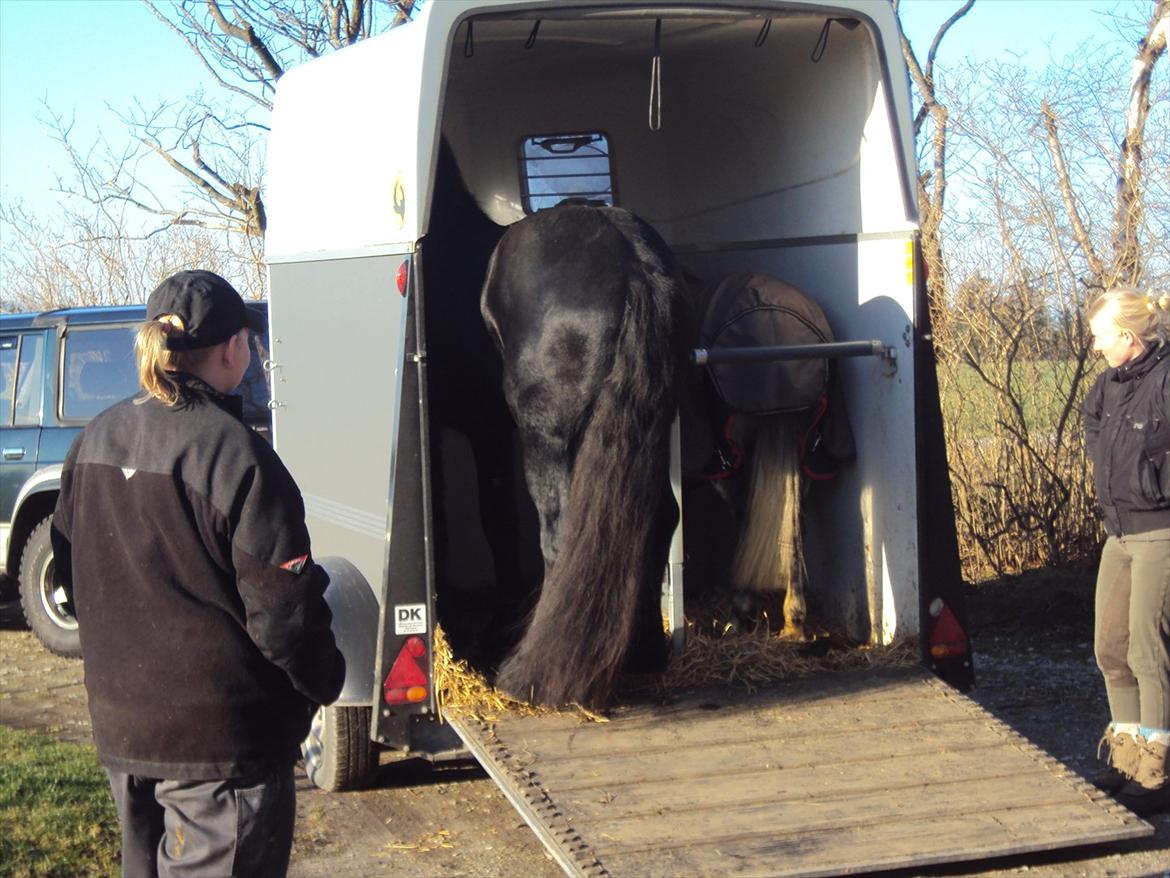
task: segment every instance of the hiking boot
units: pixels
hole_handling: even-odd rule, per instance
[[[1114,796],[1116,800],[1139,816],[1144,816],[1170,809],[1170,778],[1167,764],[1170,748],[1165,744],[1147,742],[1140,736],[1137,740],[1139,748],[1139,763],[1132,780],[1125,784]]]
[[[1132,780],[1138,768],[1140,757],[1140,750],[1137,742],[1133,736],[1129,734],[1114,732],[1108,729],[1098,744],[1098,760],[1103,746],[1108,748],[1107,767],[1091,778],[1091,783],[1097,788],[1109,793],[1117,792]]]

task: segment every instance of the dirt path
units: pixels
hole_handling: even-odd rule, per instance
[[[434,770],[414,762],[382,765],[372,788],[356,793],[331,795],[316,789],[299,769],[297,774],[298,816],[290,878],[379,878],[383,876],[482,876],[486,878],[510,878],[517,875],[551,878],[563,874],[496,787],[473,761]],[[92,742],[81,663],[48,654],[24,626],[18,608],[0,605],[0,724],[46,732],[77,743]]]
[[[294,878],[377,878],[381,876],[459,876],[552,878],[562,873],[499,791],[473,762],[434,769],[413,763],[383,764],[371,790],[331,796],[316,789],[298,773],[298,825],[290,874]],[[1103,690],[1091,657],[1091,605],[1084,576],[1014,583],[973,593],[971,603],[979,687],[971,694],[985,707],[1077,772],[1092,774],[1097,737],[1108,719]],[[0,610],[0,724],[47,731],[73,741],[89,741],[89,725],[80,663],[48,655],[22,626],[11,608]],[[1157,834],[1148,840],[979,863],[887,874],[894,876],[945,875],[1003,878],[1025,874],[1039,878],[1170,876],[1170,814],[1151,819]]]

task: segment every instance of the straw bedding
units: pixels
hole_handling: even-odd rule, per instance
[[[696,612],[695,618],[687,617],[687,645],[681,654],[672,656],[665,673],[626,679],[614,700],[617,704],[628,698],[644,699],[647,694],[661,696],[687,689],[712,685],[736,687],[749,690],[826,671],[863,668],[911,666],[919,661],[918,644],[913,638],[887,646],[852,645],[824,630],[808,643],[780,639],[766,621],[750,630],[738,628],[717,609]],[[491,720],[504,715],[543,715],[569,711],[588,721],[606,722],[605,716],[573,704],[560,711],[534,706],[492,688],[480,671],[453,655],[442,629],[436,629],[434,659],[440,714],[449,709]]]

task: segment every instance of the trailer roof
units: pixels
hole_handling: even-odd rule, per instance
[[[839,0],[830,4],[808,0],[745,0],[735,3],[632,3],[627,0],[592,0],[587,5],[559,0],[446,0],[425,5],[417,20],[288,71],[278,85],[270,142],[266,197],[269,219],[266,247],[270,261],[326,252],[405,252],[426,232],[426,210],[439,137],[440,116],[449,52],[466,49],[455,32],[469,16],[490,16],[496,21],[494,39],[525,38],[537,20],[567,18],[589,21],[588,43],[612,51],[645,52],[645,45],[628,45],[631,19],[672,19],[672,39],[708,39],[718,26],[730,22],[798,17],[850,17],[871,24],[894,100],[905,168],[914,168],[907,81],[900,52],[896,20],[890,5],[866,0]],[[514,27],[499,29],[500,19],[514,19]],[[566,38],[565,50],[582,47]]]

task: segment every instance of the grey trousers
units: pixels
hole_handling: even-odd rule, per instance
[[[123,878],[267,878],[283,878],[287,873],[295,819],[295,790],[292,765],[269,774],[231,780],[181,781],[145,778],[107,769],[121,827]]]
[[[1107,537],[1098,572],[1095,603],[1095,651],[1097,664],[1103,674],[1113,722],[1134,723],[1153,728],[1170,729],[1170,529],[1120,537]]]

